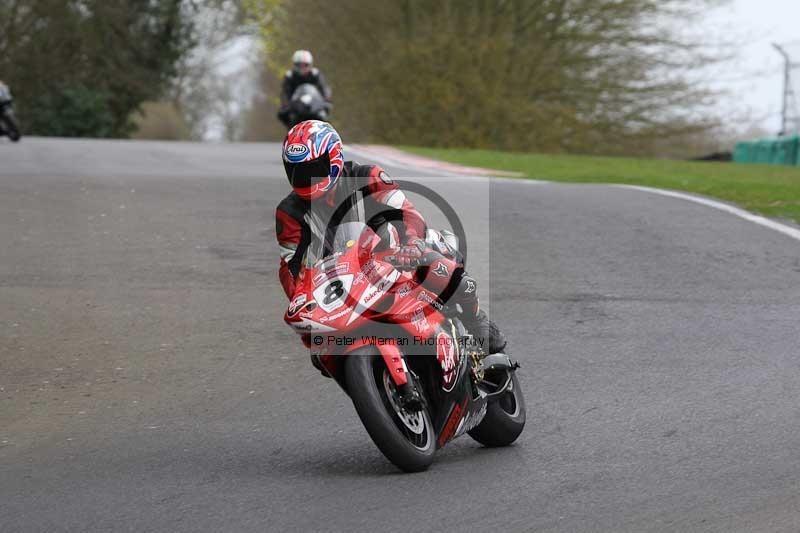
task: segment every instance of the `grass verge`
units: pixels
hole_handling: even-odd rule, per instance
[[[529,178],[562,182],[631,184],[692,192],[736,203],[746,209],[772,217],[788,219],[800,224],[800,167],[709,162],[692,162],[668,160],[535,154],[484,150],[450,149],[437,149],[417,147],[401,147],[411,153],[463,165],[518,172]]]

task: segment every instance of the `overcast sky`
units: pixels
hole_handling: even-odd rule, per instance
[[[732,93],[720,103],[725,108],[745,107],[750,108],[752,119],[773,135],[780,129],[780,117],[783,71],[783,61],[770,43],[788,44],[787,48],[795,55],[794,61],[800,64],[800,0],[731,0],[730,4],[720,8],[700,22],[700,26],[708,29],[708,34],[736,41],[736,60],[714,70],[714,77],[718,86]],[[800,67],[795,80],[795,85],[800,92]]]

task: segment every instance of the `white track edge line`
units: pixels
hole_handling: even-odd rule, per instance
[[[428,172],[431,170],[420,167],[415,167],[409,163],[404,163],[383,155],[377,155],[366,149],[358,148],[354,148],[351,146],[345,145],[344,147],[345,153],[349,152],[361,157],[371,160],[383,166],[390,166],[409,169],[424,173]],[[458,177],[458,175],[445,172],[444,173],[448,175],[441,177]],[[399,178],[402,176],[391,176]]]
[[[530,179],[521,175],[517,177],[503,176],[495,176],[490,173],[492,169],[486,169],[488,174],[480,175],[477,174],[469,175],[460,174],[455,171],[444,171],[423,167],[416,166],[410,163],[399,161],[384,155],[377,155],[371,152],[367,149],[357,148],[345,145],[345,151],[375,162],[376,163],[383,166],[391,166],[415,171],[424,174],[441,173],[441,175],[435,177],[455,177],[464,179],[481,180],[489,179],[519,182],[523,181],[529,184],[537,185],[538,184],[551,183],[544,180]],[[415,177],[411,176],[394,175],[390,177],[396,178]]]
[[[729,213],[733,215],[753,223],[773,230],[779,232],[796,240],[800,241],[800,229],[790,226],[726,203],[690,194],[669,190],[659,189],[643,186],[620,184],[614,184],[611,186],[641,191],[684,200]]]

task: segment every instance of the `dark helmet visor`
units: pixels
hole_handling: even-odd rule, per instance
[[[310,187],[319,183],[328,177],[331,171],[329,154],[325,153],[320,157],[314,160],[300,163],[292,163],[284,160],[284,165],[287,177],[292,187],[302,189]]]

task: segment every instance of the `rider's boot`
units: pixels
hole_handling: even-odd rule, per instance
[[[483,350],[485,354],[503,353],[507,344],[506,338],[494,322],[489,319],[485,312],[481,309],[478,313],[471,317],[467,314],[462,315],[465,326],[472,335],[473,339],[477,346]]]
[[[506,347],[507,341],[503,333],[493,321],[489,319],[485,312],[481,308],[475,321],[480,323],[479,330],[482,334],[486,335],[488,341],[484,342],[483,346],[488,346],[488,354],[503,353]]]
[[[472,334],[474,343],[487,355],[502,352],[506,347],[507,342],[504,336],[495,323],[490,320],[484,311],[480,308],[477,293],[477,282],[465,273],[462,277],[456,290],[453,295],[453,301],[462,307],[462,320],[466,328]]]

